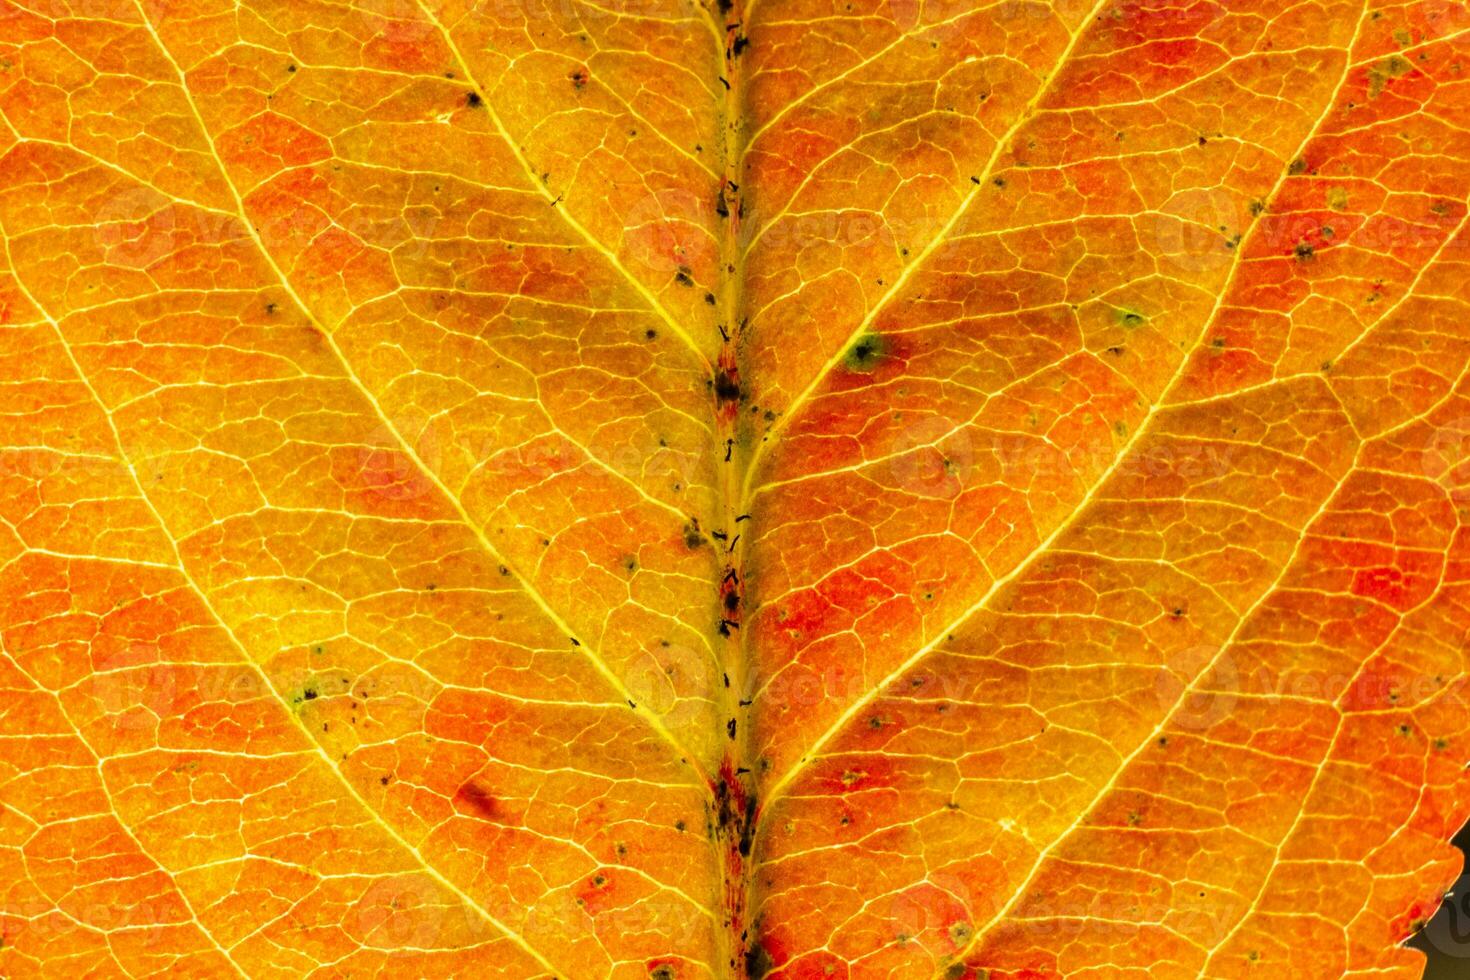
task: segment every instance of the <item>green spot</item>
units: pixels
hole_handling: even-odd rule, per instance
[[[1143,314],[1133,311],[1120,308],[1115,310],[1115,315],[1118,322],[1125,327],[1132,329],[1137,327],[1146,322],[1147,318]]]
[[[760,980],[774,969],[774,962],[769,954],[761,944],[755,942],[747,951],[745,963],[745,972],[748,980]]]
[[[1347,192],[1339,186],[1328,190],[1326,197],[1327,204],[1333,211],[1344,211],[1347,209],[1349,200]]]
[[[318,699],[320,695],[320,686],[317,680],[309,680],[299,688],[292,692],[290,699],[291,703],[298,711],[306,703]]]
[[[858,339],[847,351],[844,358],[847,368],[852,371],[863,372],[872,372],[885,353],[885,342],[881,335],[869,333]]]
[[[1370,97],[1377,97],[1384,89],[1389,79],[1398,78],[1408,73],[1412,67],[1411,63],[1406,59],[1398,55],[1394,55],[1379,63],[1368,72]]]

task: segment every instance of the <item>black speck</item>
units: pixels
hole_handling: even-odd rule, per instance
[[[720,369],[715,376],[714,387],[716,397],[721,403],[735,401],[741,398],[742,392],[739,385],[729,374],[726,370]]]
[[[474,109],[481,107],[484,103],[481,97],[476,91],[469,91],[466,96],[466,104],[469,108]]]
[[[704,542],[697,519],[685,524],[683,530],[683,537],[686,547],[692,550],[700,547]]]
[[[862,371],[868,371],[872,369],[879,359],[883,352],[883,340],[879,335],[870,334],[861,338],[849,349],[846,359],[848,367],[853,370]]]

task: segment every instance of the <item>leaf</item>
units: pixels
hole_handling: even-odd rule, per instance
[[[1466,7],[1438,0],[1392,4],[738,0],[277,3],[0,0],[0,596],[0,971],[9,976],[842,977],[1419,976],[1424,957],[1399,945],[1429,918],[1461,864],[1447,841],[1469,814],[1465,641],[1470,627],[1470,368]]]

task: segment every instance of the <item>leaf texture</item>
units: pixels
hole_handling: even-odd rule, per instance
[[[726,978],[1419,977],[1423,955],[1404,948],[1460,869],[1450,838],[1470,813],[1465,641],[1470,631],[1470,230],[1470,8],[1459,2],[1029,0],[479,0],[0,0],[0,974],[10,976]]]

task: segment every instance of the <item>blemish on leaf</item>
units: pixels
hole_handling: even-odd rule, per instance
[[[457,809],[466,810],[471,815],[490,821],[498,821],[504,818],[503,806],[485,786],[472,779],[463,783],[456,792],[453,801]]]
[[[851,371],[867,373],[872,371],[880,361],[885,351],[885,342],[881,335],[870,333],[858,339],[848,350],[844,358],[845,365]]]
[[[1369,97],[1377,97],[1385,88],[1389,80],[1400,77],[1408,73],[1412,68],[1411,63],[1406,59],[1398,55],[1394,55],[1377,64],[1368,72],[1369,88]]]
[[[770,955],[760,943],[751,943],[746,952],[745,963],[745,971],[747,980],[762,980],[774,967],[774,963]]]
[[[705,542],[699,526],[698,519],[692,519],[683,526],[683,539],[686,547],[692,550],[700,547]]]
[[[723,367],[714,374],[714,396],[722,403],[729,401],[739,401],[739,384]]]

